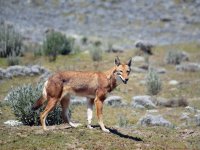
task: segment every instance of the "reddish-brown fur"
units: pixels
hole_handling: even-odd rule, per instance
[[[34,104],[33,109],[38,109],[44,102],[46,98],[48,102],[45,109],[40,116],[42,126],[45,131],[46,129],[45,120],[49,112],[55,107],[58,102],[60,102],[62,107],[63,113],[63,118],[65,122],[70,123],[68,116],[66,114],[69,103],[70,95],[84,96],[90,99],[91,104],[95,103],[97,114],[98,120],[102,130],[108,132],[103,123],[102,115],[103,103],[105,99],[108,92],[110,92],[118,85],[117,80],[121,79],[125,84],[128,80],[128,76],[130,72],[131,58],[127,64],[121,64],[118,56],[115,60],[116,66],[105,72],[92,72],[70,71],[66,71],[57,73],[50,77],[46,83],[44,88],[43,95],[38,101]],[[73,127],[76,125],[71,123]]]

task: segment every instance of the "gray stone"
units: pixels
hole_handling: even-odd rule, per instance
[[[180,117],[181,120],[187,120],[191,117],[189,117],[189,113],[182,113]]]
[[[160,126],[169,127],[173,127],[173,124],[169,121],[165,119],[160,115],[156,115],[148,114],[143,117],[141,118],[140,119],[138,122],[139,125],[144,126]]]
[[[178,81],[174,80],[170,80],[169,83],[169,85],[178,85],[180,83]]]
[[[19,126],[23,124],[23,123],[17,120],[9,120],[3,123],[6,125],[13,126]]]
[[[150,96],[145,95],[143,96],[136,96],[132,97],[132,101],[131,105],[135,108],[143,108],[152,109],[156,108],[156,105],[152,102],[153,100],[154,99]]]
[[[25,76],[25,75],[29,76],[36,75],[44,73],[46,74],[44,75],[49,74],[50,71],[47,69],[45,69],[45,68],[38,65],[30,66],[21,66],[17,65],[15,66],[11,66],[6,69],[4,69],[0,68],[0,79],[8,78],[12,78],[14,76]]]
[[[86,97],[72,96],[70,100],[70,103],[73,105],[82,105],[87,103],[87,98]]]
[[[0,79],[3,79],[6,74],[6,71],[4,69],[0,68]]]
[[[145,60],[145,58],[141,56],[134,56],[132,59],[133,62],[144,62]]]
[[[148,71],[144,69],[138,67],[132,66],[131,69],[133,72],[138,73],[146,73]]]
[[[165,74],[166,73],[166,69],[164,68],[155,68],[155,71],[160,74]]]
[[[194,107],[188,106],[184,108],[186,109],[186,110],[191,113],[196,113],[196,109]]]
[[[197,114],[194,116],[195,118],[194,117],[195,121],[196,126],[200,126],[200,114]]]
[[[35,65],[31,67],[31,70],[33,74],[39,74],[40,72],[40,66],[36,65]]]
[[[181,64],[176,66],[176,70],[179,71],[193,72],[200,71],[200,64],[196,63],[183,63]]]
[[[115,107],[118,106],[122,106],[126,105],[123,101],[121,97],[119,96],[109,96],[109,97],[105,99],[105,104],[111,106]]]

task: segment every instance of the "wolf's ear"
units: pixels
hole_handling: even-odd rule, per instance
[[[130,68],[132,63],[132,58],[130,58],[127,63],[127,64]]]
[[[120,61],[119,57],[117,56],[115,59],[115,65],[119,66],[121,64]]]

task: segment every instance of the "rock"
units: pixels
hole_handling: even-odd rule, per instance
[[[36,65],[32,66],[31,69],[32,73],[37,75],[38,74],[40,73],[40,66]]]
[[[49,71],[46,71],[41,75],[39,80],[44,81],[45,81],[53,74]]]
[[[17,65],[15,66],[11,66],[6,69],[6,75],[7,73],[12,75],[13,76],[24,76],[25,75],[23,71],[24,67],[22,66]]]
[[[159,97],[157,97],[157,98],[153,100],[154,104],[156,104],[158,106],[169,107],[170,103],[169,105],[169,100],[165,98]]]
[[[196,114],[194,120],[195,118],[195,122],[196,126],[200,126],[200,114]]]
[[[144,126],[160,126],[169,127],[173,127],[173,124],[167,120],[165,119],[160,115],[154,115],[148,114],[143,117],[141,118],[140,119],[138,122],[139,125]]]
[[[176,66],[176,70],[179,71],[193,72],[200,71],[200,64],[196,63],[183,63],[181,64]]]
[[[23,124],[23,123],[17,120],[9,120],[3,123],[10,126],[19,126]]]
[[[156,105],[151,101],[153,100],[151,96],[143,95],[145,96],[136,96],[132,97],[132,101],[131,105],[135,108],[143,108],[152,109],[156,108]]]
[[[6,71],[4,69],[0,68],[0,79],[3,79],[6,74]]]
[[[131,69],[133,72],[141,73],[145,73],[148,72],[149,68],[149,65],[148,64],[144,64],[138,67],[132,66]],[[160,74],[165,74],[166,73],[166,69],[165,68],[161,68],[157,67],[158,68],[154,68],[155,71]]]
[[[45,69],[45,68],[38,65],[28,66],[21,66],[17,65],[15,66],[11,66],[6,69],[4,69],[0,68],[0,79],[8,78],[12,78],[14,76],[25,76],[25,75],[29,76],[41,74],[49,72],[47,73],[51,72],[47,69]]]
[[[194,107],[188,106],[184,108],[186,109],[186,110],[191,113],[196,113],[197,111]]]
[[[182,61],[189,61],[189,54],[187,52],[183,51],[180,52],[181,57],[180,55]]]
[[[133,62],[144,62],[145,60],[145,58],[141,56],[134,56],[132,59]]]
[[[70,100],[70,103],[73,105],[82,105],[87,103],[87,98],[86,97],[72,96]]]
[[[157,106],[168,107],[184,107],[188,105],[188,103],[187,99],[183,98],[184,97],[176,98],[168,99],[160,97],[155,98],[157,99],[153,99],[153,101]]]
[[[170,80],[169,83],[169,85],[178,85],[180,83],[178,81],[174,80]]]
[[[155,71],[160,74],[165,74],[166,73],[166,69],[164,68],[155,68]]]
[[[182,113],[180,117],[181,120],[188,120],[189,118],[189,113]]]
[[[111,106],[115,107],[118,106],[122,106],[126,105],[126,102],[125,104],[120,96],[110,96],[105,99],[105,104]]]
[[[120,53],[124,52],[124,48],[120,46],[116,45],[112,45],[112,47],[108,50],[107,51],[107,52]]]
[[[152,52],[153,44],[150,43],[146,41],[138,40],[140,41],[136,41],[135,46],[137,48],[138,48],[145,53],[150,55],[154,54]]]
[[[148,113],[157,113],[159,111],[156,109],[150,109],[152,110],[147,110]]]
[[[141,68],[133,66],[132,65],[131,69],[133,72],[138,73],[146,73],[148,71]]]

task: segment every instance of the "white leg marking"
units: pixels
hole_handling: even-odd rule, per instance
[[[90,129],[94,128],[92,126],[91,128],[91,123],[93,116],[93,105],[88,98],[87,103],[87,119],[88,123],[87,127]]]
[[[47,98],[47,94],[46,89],[48,83],[48,79],[44,84],[43,93],[43,97],[46,98]]]

